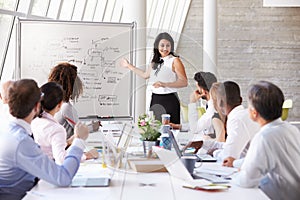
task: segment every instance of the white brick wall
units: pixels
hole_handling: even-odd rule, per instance
[[[217,76],[219,81],[232,80],[237,82],[241,87],[244,100],[249,84],[261,80],[265,80],[273,82],[283,90],[285,97],[293,99],[293,107],[290,111],[288,121],[296,120],[300,121],[300,8],[274,8],[262,7],[262,0],[220,0],[218,3],[218,72]],[[192,0],[190,8],[177,51],[184,63],[189,81],[189,87],[179,91],[180,97],[183,102],[188,102],[190,93],[194,88],[193,73],[203,69],[202,64],[203,8],[203,0]]]

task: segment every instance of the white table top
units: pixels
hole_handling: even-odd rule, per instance
[[[58,187],[41,180],[24,198],[26,200],[35,200],[39,199],[43,200],[47,199],[51,200],[56,199],[70,199],[74,200],[79,199],[86,199],[90,200],[95,199],[99,200],[104,199],[117,200],[121,199],[125,200],[140,199],[146,200],[161,199],[167,200],[196,198],[217,200],[232,199],[241,199],[246,200],[255,199],[257,200],[268,199],[261,190],[256,188],[252,189],[241,188],[231,184],[231,188],[226,191],[218,192],[210,192],[188,189],[182,187],[183,181],[176,178],[172,177],[167,173],[137,173],[130,170],[123,170],[107,168],[103,169],[100,163],[95,164],[90,162],[91,163],[82,163],[77,174],[83,176],[90,177],[109,176],[113,174],[110,186],[108,187]]]
[[[49,199],[50,200],[70,199],[74,200],[85,199],[90,200],[95,199],[100,200],[104,199],[115,200],[129,200],[140,199],[147,200],[160,199],[164,200],[201,198],[202,199],[224,200],[225,199],[241,199],[245,200],[250,199],[262,200],[268,198],[260,189],[256,188],[249,189],[243,188],[230,184],[232,186],[228,190],[219,192],[211,192],[188,189],[182,187],[184,183],[183,181],[170,176],[167,172],[153,173],[140,173],[135,172],[130,169],[126,170],[122,169],[102,168],[101,158],[97,161],[87,161],[81,164],[76,176],[91,177],[111,177],[111,183],[109,187],[57,187],[42,180],[23,198],[26,200],[35,200],[39,199],[44,200]],[[99,145],[101,138],[99,133],[92,133],[87,141],[87,145],[90,146]],[[179,139],[183,140],[187,137],[188,133],[182,133]],[[205,165],[210,165],[213,163],[202,163]],[[137,137],[133,143],[138,142],[138,138]],[[130,168],[127,165],[123,168]],[[141,148],[141,144],[138,148],[137,149]]]

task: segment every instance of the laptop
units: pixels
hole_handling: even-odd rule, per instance
[[[168,171],[171,175],[184,180],[189,181],[195,179],[205,179],[210,181],[213,183],[228,183],[229,181],[221,177],[219,177],[213,174],[203,173],[201,172],[190,174],[183,164],[180,159],[183,155],[187,155],[181,152],[172,131],[170,130],[169,129],[168,133],[171,140],[176,153],[173,152],[168,150],[159,148],[155,148],[155,149],[160,152],[157,152],[154,150],[167,169]],[[194,154],[186,154],[189,155],[193,155],[197,156]]]
[[[153,150],[158,156],[170,174],[170,175],[175,177],[186,181],[190,181],[196,179],[205,179],[215,184],[222,183],[226,183],[230,182],[228,180],[221,177],[216,176],[216,175],[205,173],[194,173],[191,175],[186,168],[182,162],[180,158],[182,156],[178,156],[179,153],[177,151],[176,153],[172,151],[157,147],[153,147]]]
[[[128,123],[124,123],[123,129],[122,129],[120,137],[117,143],[117,148],[121,149],[126,151],[126,150],[130,143],[133,136],[132,135],[133,129],[134,131],[134,126],[132,124]]]
[[[190,181],[194,180],[194,179],[185,167],[178,156],[177,156],[175,152],[158,147],[154,146],[153,145],[152,149],[158,156],[161,161],[164,165],[165,167],[168,171],[170,175],[183,180],[186,181]]]
[[[217,159],[207,154],[201,155],[197,154],[185,153],[181,151],[177,142],[172,131],[170,130],[169,129],[168,134],[170,138],[176,153],[177,153],[177,154],[180,159],[184,154],[184,156],[188,155],[192,155],[197,157],[197,162],[216,162],[217,160]]]
[[[125,123],[121,131],[121,134],[117,143],[118,144],[115,144],[112,138],[106,138],[108,144],[114,155],[110,155],[115,158],[115,163],[119,163],[126,150],[129,145],[132,138],[132,133],[134,126],[128,123]],[[71,186],[74,187],[109,187],[111,178],[107,177],[97,177],[89,178],[81,176],[75,177],[77,176],[75,176],[72,181]]]

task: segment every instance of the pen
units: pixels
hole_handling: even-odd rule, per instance
[[[73,125],[76,125],[76,122],[69,118],[70,117],[65,116],[63,117]]]

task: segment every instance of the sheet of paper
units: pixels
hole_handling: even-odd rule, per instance
[[[238,171],[238,169],[230,167],[226,167],[219,165],[204,165],[198,168],[195,168],[196,173],[205,173],[217,175],[224,176],[229,176]]]

